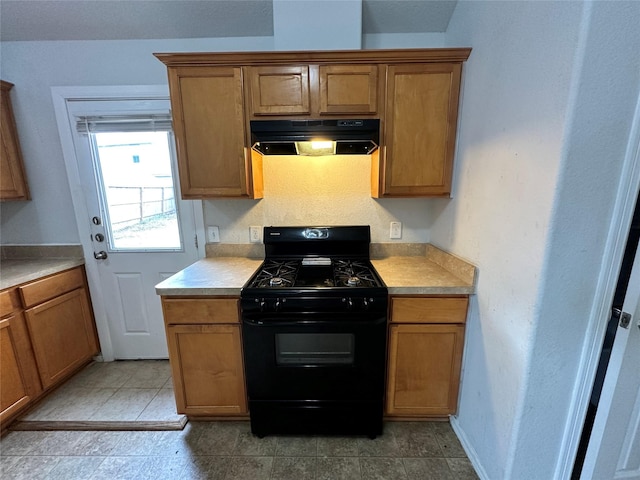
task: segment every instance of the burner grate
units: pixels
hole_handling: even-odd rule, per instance
[[[334,263],[334,273],[335,283],[337,286],[358,287],[374,287],[378,285],[377,281],[367,263],[361,261],[345,260],[336,260]]]
[[[260,271],[251,285],[251,287],[265,288],[278,287],[292,287],[295,283],[296,278],[300,263],[298,260],[289,260],[285,261],[271,260],[266,260]]]

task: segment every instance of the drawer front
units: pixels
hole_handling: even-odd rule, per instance
[[[25,309],[71,291],[84,285],[84,278],[82,268],[78,267],[25,285],[17,288],[19,289]]]
[[[466,319],[468,303],[468,297],[391,297],[391,322],[396,323],[465,323]]]
[[[0,318],[3,318],[12,314],[16,310],[21,309],[20,299],[16,288],[0,292]]]
[[[176,299],[163,297],[162,304],[165,324],[223,324],[239,323],[239,298],[190,298]]]

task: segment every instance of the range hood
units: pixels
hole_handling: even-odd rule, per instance
[[[344,155],[352,154],[367,155],[373,152],[378,148],[380,119],[317,120],[260,120],[250,121],[252,148],[263,155]]]

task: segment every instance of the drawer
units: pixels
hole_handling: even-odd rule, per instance
[[[202,324],[239,323],[239,298],[170,298],[162,297],[162,304],[165,324]]]
[[[468,297],[391,297],[391,322],[396,323],[465,323],[468,304]]]
[[[47,277],[37,281],[32,282],[18,288],[25,308],[39,304],[80,287],[84,287],[84,278],[82,268],[75,268],[70,270]]]
[[[0,319],[11,314],[16,310],[21,309],[20,299],[16,288],[11,289],[0,292]]]

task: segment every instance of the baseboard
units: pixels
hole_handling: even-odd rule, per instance
[[[470,443],[464,431],[460,426],[456,417],[452,416],[450,418],[450,423],[460,442],[468,458],[472,464],[478,476],[481,480],[491,480],[490,478],[484,469],[479,459],[475,450]]]

